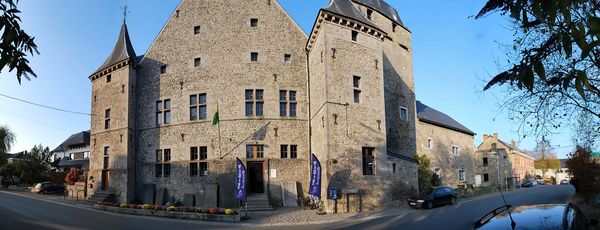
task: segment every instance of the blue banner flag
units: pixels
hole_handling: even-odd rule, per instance
[[[312,154],[311,167],[310,187],[309,194],[314,196],[320,199],[321,197],[321,165],[319,161],[316,156],[316,155]]]
[[[236,185],[235,194],[236,198],[242,201],[246,201],[247,196],[246,191],[246,180],[247,176],[246,173],[246,169],[242,161],[238,158],[236,158]]]

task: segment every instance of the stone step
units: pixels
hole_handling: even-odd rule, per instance
[[[265,194],[252,194],[247,197],[248,207],[248,211],[266,211],[273,210],[272,206],[270,204],[269,197]],[[241,207],[244,208],[246,207]]]

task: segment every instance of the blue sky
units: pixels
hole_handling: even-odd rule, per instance
[[[501,139],[508,141],[514,138],[522,149],[532,149],[535,145],[535,139],[520,139],[515,131],[518,126],[507,119],[506,114],[497,112],[498,98],[504,97],[499,91],[481,92],[486,79],[499,71],[496,62],[505,58],[497,43],[511,44],[512,34],[505,19],[497,15],[480,20],[469,19],[484,5],[485,0],[469,1],[446,1],[432,0],[410,1],[386,0],[397,9],[403,22],[412,32],[413,63],[417,98],[426,104],[449,115],[478,134],[475,139],[476,146],[482,141],[482,134],[498,132]],[[91,83],[88,77],[102,63],[112,50],[123,19],[122,10],[123,0],[63,0],[59,1],[29,0],[20,2],[24,29],[36,38],[41,54],[30,59],[32,65],[39,77],[19,85],[13,74],[5,71],[0,74],[0,93],[46,105],[82,112],[89,112],[91,105]],[[18,135],[13,152],[25,150],[40,143],[53,149],[71,134],[89,129],[90,117],[45,109],[0,97],[0,124],[7,125]],[[144,54],[179,2],[178,0],[128,0],[130,12],[127,20],[131,38],[137,54]],[[318,10],[328,4],[328,0],[279,0],[280,3],[307,33],[311,30]],[[552,144],[560,148],[555,151],[563,158],[571,149],[570,130],[560,130],[560,134],[550,137]]]

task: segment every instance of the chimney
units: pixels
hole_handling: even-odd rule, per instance
[[[516,143],[514,139],[511,141],[511,145],[513,149],[516,149]]]
[[[498,133],[495,133],[493,134],[494,140],[498,140]]]

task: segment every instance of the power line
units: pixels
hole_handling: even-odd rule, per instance
[[[40,104],[25,100],[2,94],[0,94],[0,96],[1,96],[14,100],[37,106],[45,108],[63,112],[75,114],[90,116],[93,114],[74,111],[72,111],[68,110]]]

